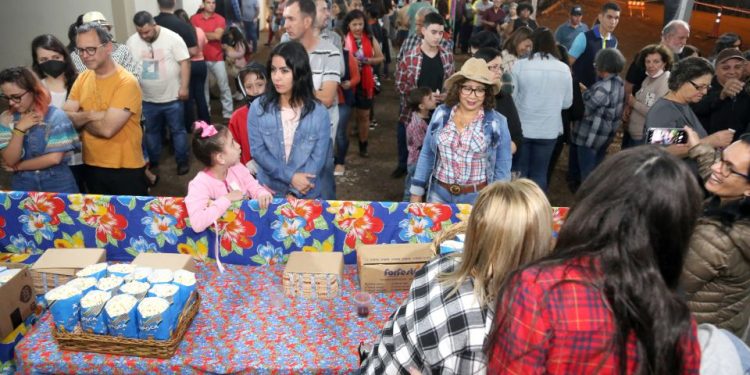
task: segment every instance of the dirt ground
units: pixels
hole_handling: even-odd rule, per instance
[[[401,199],[403,190],[403,179],[393,179],[389,176],[396,166],[396,127],[399,105],[392,77],[382,81],[383,90],[376,99],[374,112],[380,126],[370,132],[369,158],[359,158],[356,138],[352,137],[348,156],[346,174],[336,178],[338,199],[347,200],[397,201]],[[647,3],[643,18],[640,11],[629,12],[626,3],[620,2],[623,9],[620,23],[615,33],[620,41],[620,49],[629,60],[639,49],[649,43],[658,42],[662,23],[662,4]],[[173,154],[168,151],[162,153],[160,168],[161,177],[159,184],[150,190],[152,195],[171,196],[185,196],[188,183],[203,166],[195,160],[191,160],[191,172],[183,176],[177,176]],[[569,206],[573,198],[566,185],[564,177],[567,169],[566,149],[557,165],[550,184],[549,199],[554,206]],[[714,42],[708,35],[714,17],[711,13],[693,12],[693,31],[689,43],[697,46],[706,53],[710,52]],[[570,2],[552,8],[547,13],[537,17],[538,23],[553,30],[566,20]],[[722,32],[731,30],[740,32],[746,41],[750,39],[750,22],[746,19],[741,19],[725,16],[722,21]],[[583,1],[585,22],[591,26],[602,1]],[[270,49],[260,44],[256,60],[265,64]],[[221,121],[219,101],[213,99],[211,105],[214,121]],[[5,188],[9,187],[9,174],[0,171],[0,184]],[[456,59],[458,68],[467,57],[459,55]],[[616,152],[620,147],[617,139],[609,151]],[[393,74],[395,61],[388,70]],[[260,39],[266,41],[265,31]],[[236,101],[236,107],[242,104]]]

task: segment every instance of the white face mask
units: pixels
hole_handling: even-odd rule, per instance
[[[660,77],[664,72],[664,71],[665,70],[661,69],[659,70],[653,74],[649,74],[647,73],[648,76],[653,79]]]

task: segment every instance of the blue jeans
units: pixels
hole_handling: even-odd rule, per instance
[[[457,195],[452,194],[435,180],[433,179],[428,196],[427,202],[432,203],[457,204],[474,204],[480,192],[469,193]]]
[[[518,152],[517,167],[520,172],[522,177],[528,178],[535,182],[542,190],[547,191],[547,174],[548,168],[556,143],[557,139],[532,139],[523,137],[522,146]]]
[[[257,52],[258,30],[258,21],[243,21],[244,26],[244,30],[246,38],[252,47],[253,54]]]
[[[14,173],[11,182],[11,189],[17,191],[35,191],[46,192],[69,193],[80,193],[74,177],[69,167],[64,163],[40,170],[28,171],[22,171]]]
[[[188,156],[187,135],[183,121],[184,111],[182,102],[178,100],[166,103],[155,103],[143,102],[143,112],[146,124],[145,126],[146,130],[145,138],[149,159],[152,164],[158,164],[160,159],[162,140],[162,129],[165,124],[169,127],[175,152],[175,158],[178,165],[182,165],[188,163]]]
[[[407,202],[411,201],[410,200],[411,195],[410,191],[411,183],[412,178],[416,169],[416,163],[414,164],[407,164],[406,171],[407,169],[407,174],[405,180],[405,186],[403,200]]]
[[[326,157],[326,161],[324,166],[320,173],[321,173],[320,177],[313,183],[317,183],[320,185],[321,199],[328,200],[336,200],[336,188],[334,174],[333,176],[334,170],[333,147],[332,143]]]
[[[577,145],[576,149],[577,151],[577,159],[581,177],[581,181],[585,180],[588,176],[603,160],[606,155],[607,147],[605,146],[600,149],[591,148],[585,146]]]
[[[204,93],[207,75],[207,67],[205,61],[191,61],[191,72],[189,92],[189,98],[185,105],[186,130],[191,134],[193,130],[193,123],[196,118],[195,112],[197,109],[197,119],[210,123],[210,114]]]
[[[397,136],[398,158],[398,168],[407,169],[408,150],[406,136],[406,124],[399,122],[397,125]]]
[[[335,142],[335,148],[336,150],[334,160],[335,165],[345,165],[345,159],[349,146],[349,138],[347,133],[349,120],[352,112],[352,107],[344,103],[339,103],[338,107],[339,111],[339,120],[337,128],[337,132]]]

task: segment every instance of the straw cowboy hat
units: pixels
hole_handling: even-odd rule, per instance
[[[445,86],[450,89],[456,82],[463,79],[470,80],[485,84],[491,86],[494,95],[499,92],[501,85],[500,81],[493,81],[492,74],[489,69],[485,60],[477,58],[469,58],[463,65],[460,70],[447,79],[445,83]]]

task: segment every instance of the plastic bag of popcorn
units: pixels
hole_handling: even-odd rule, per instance
[[[121,294],[113,297],[105,304],[105,316],[108,330],[110,335],[131,338],[138,338],[138,334],[137,313],[135,307],[138,301],[134,296],[126,294]]]
[[[178,296],[179,292],[179,286],[172,284],[159,284],[152,286],[148,293],[148,297],[159,297],[165,299],[170,304],[168,312],[170,323],[174,323],[179,316],[182,310],[182,306],[180,305]]]
[[[80,314],[81,318],[81,327],[84,332],[105,335],[109,332],[108,331],[105,317],[102,311],[107,301],[111,298],[112,293],[98,290],[92,290],[84,295],[81,301],[81,310]]]
[[[148,277],[153,271],[153,269],[149,267],[136,267],[131,274],[125,277],[125,281],[132,281],[147,282]]]
[[[169,309],[170,305],[168,301],[159,297],[145,297],[138,305],[139,338],[143,339],[168,340],[174,328],[174,320],[169,316],[170,312]]]
[[[76,273],[76,277],[93,277],[97,279],[97,280],[106,277],[107,269],[107,263],[98,263],[91,265],[87,266],[81,270]]]
[[[147,281],[152,284],[156,284],[171,283],[173,279],[173,271],[169,269],[156,269],[147,277]]]
[[[57,329],[61,331],[72,332],[75,328],[79,321],[80,303],[82,295],[80,290],[71,286],[63,285],[53,289],[45,294],[45,298]]]
[[[67,284],[68,285],[78,289],[81,291],[82,295],[86,295],[86,293],[94,289],[95,289],[97,283],[97,279],[90,277],[80,277],[69,281]]]
[[[123,278],[129,275],[134,271],[135,267],[134,265],[125,263],[120,263],[116,264],[112,264],[107,267],[107,271],[110,276],[117,276]]]
[[[124,282],[123,278],[116,276],[110,276],[100,279],[97,283],[96,288],[103,291],[110,291],[114,296],[118,289]]]
[[[146,282],[135,281],[131,281],[122,285],[119,289],[121,294],[129,294],[135,296],[139,300],[143,299],[146,295],[151,286],[151,285]]]
[[[174,272],[174,276],[173,283],[179,287],[178,297],[180,306],[185,306],[196,287],[196,282],[195,273],[185,270],[178,270]]]

